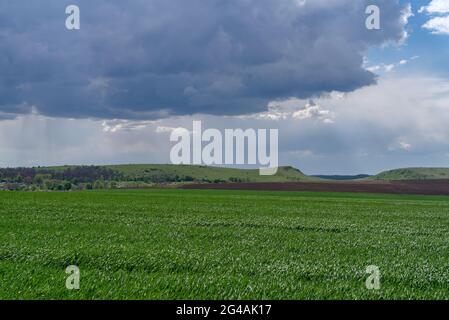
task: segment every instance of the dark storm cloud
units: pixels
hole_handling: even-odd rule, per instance
[[[139,119],[198,113],[221,114],[245,114],[265,110],[268,101],[290,97],[309,98],[334,90],[348,92],[375,82],[375,75],[362,68],[363,56],[368,47],[402,39],[404,26],[403,9],[396,0],[306,0],[141,0],[123,1],[115,0],[75,1],[45,0],[33,1],[0,1],[0,112],[20,114],[29,112],[34,108],[44,115],[77,118],[89,117]],[[365,27],[365,7],[374,3],[380,6],[382,17],[382,31],[368,31]],[[65,29],[65,7],[70,4],[79,4],[81,11],[81,31],[69,31]]]

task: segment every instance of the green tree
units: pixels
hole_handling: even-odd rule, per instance
[[[104,188],[104,184],[103,181],[99,180],[96,180],[93,187],[95,189],[102,189]]]

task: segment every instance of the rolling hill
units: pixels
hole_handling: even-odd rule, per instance
[[[51,172],[60,173],[83,168],[87,169],[91,168],[96,171],[103,170],[109,171],[111,176],[117,177],[116,180],[128,181],[169,182],[177,181],[216,182],[294,182],[321,181],[319,178],[306,175],[296,168],[289,166],[279,167],[277,174],[273,176],[260,176],[258,169],[243,169],[205,166],[185,165],[159,164],[127,164],[123,165],[85,166],[68,165],[64,166],[42,167],[36,168],[37,171],[44,172]]]
[[[449,168],[404,168],[402,169],[397,169],[383,172],[376,175],[368,179],[371,180],[386,180],[390,181],[397,180],[430,180],[445,179],[449,179]]]
[[[158,185],[171,185],[195,183],[248,183],[263,182],[267,183],[280,182],[296,182],[319,181],[320,179],[308,176],[293,167],[280,167],[276,175],[272,176],[259,176],[259,169],[241,169],[217,167],[159,164],[130,164],[128,165],[115,165],[93,166],[71,165],[47,167],[21,168],[0,168],[0,189],[7,190],[56,190],[105,189],[128,188],[146,188]]]
[[[285,167],[280,167],[276,175],[272,176],[260,176],[258,169],[240,169],[216,167],[184,165],[156,164],[131,164],[129,165],[107,165],[105,167],[121,174],[126,180],[149,179],[161,176],[178,177],[184,181],[226,182],[283,182],[306,181],[317,181],[319,179],[305,175],[299,170],[289,166]]]

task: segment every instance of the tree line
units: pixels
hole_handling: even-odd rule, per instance
[[[139,174],[125,174],[115,170],[102,166],[76,166],[68,167],[51,168],[40,167],[32,168],[0,168],[0,189],[7,190],[49,190],[62,191],[92,189],[138,188],[144,188],[157,184],[182,183],[189,182],[212,183],[237,182],[243,182],[238,178],[231,178],[228,180],[218,179],[210,180],[206,178],[196,178],[188,175],[182,176],[155,169],[146,170]]]

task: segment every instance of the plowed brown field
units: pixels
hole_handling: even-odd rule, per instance
[[[184,185],[180,188],[187,189],[205,189],[228,190],[250,190],[273,191],[305,191],[328,192],[352,192],[373,193],[396,194],[431,195],[449,195],[449,180],[427,180],[425,181],[384,181],[330,182],[326,181],[322,182],[306,182],[276,183],[234,183],[212,184],[192,184]]]

